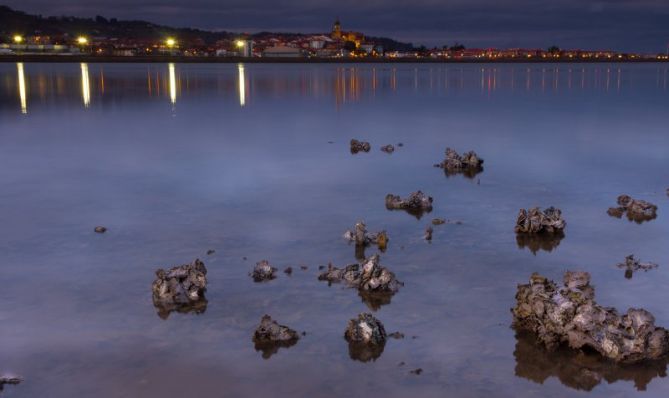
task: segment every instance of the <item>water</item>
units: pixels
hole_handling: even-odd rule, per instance
[[[557,280],[567,268],[590,271],[599,303],[624,309],[638,305],[653,312],[659,325],[669,326],[669,246],[669,202],[668,66],[659,64],[361,65],[8,64],[0,64],[0,304],[0,373],[22,375],[23,384],[4,387],[3,397],[161,397],[166,395],[213,396],[445,396],[629,396],[660,397],[669,394],[666,364],[622,369],[565,351],[546,353],[509,328],[516,286],[536,271]],[[361,218],[372,231],[387,229],[391,242],[381,261],[406,284],[390,301],[374,311],[389,332],[402,331],[407,337],[389,341],[378,359],[364,363],[350,358],[343,332],[348,320],[369,308],[354,290],[317,281],[318,267],[329,262],[341,266],[355,261],[354,250],[340,235]],[[156,268],[185,263],[199,256],[209,268],[206,312],[173,313],[163,320],[153,305],[150,290]],[[568,223],[565,238],[546,250],[519,246],[512,228],[520,207],[560,206]],[[252,347],[251,334],[264,313],[306,334],[297,344],[266,359]],[[446,145],[461,151],[475,149],[485,160],[485,170],[473,178],[446,175],[432,165],[442,160]],[[621,192],[658,204],[658,218],[640,225],[605,213]],[[386,193],[406,195],[418,188],[434,197],[434,211],[420,219],[384,208]],[[268,283],[256,284],[247,274],[259,259],[295,270]],[[626,279],[616,264],[632,253],[661,267]],[[431,244],[421,238],[432,217],[463,221],[436,227]],[[347,148],[351,137],[371,141],[372,152],[352,155]],[[380,145],[404,143],[391,155],[380,152]],[[103,235],[92,232],[97,224],[109,228]],[[418,377],[408,371],[423,368]]]

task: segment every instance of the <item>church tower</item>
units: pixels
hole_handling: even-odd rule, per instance
[[[342,37],[341,25],[338,17],[334,23],[331,34],[331,38],[335,39],[336,40],[340,40]]]

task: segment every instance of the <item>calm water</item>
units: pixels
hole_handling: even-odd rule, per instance
[[[5,397],[47,397],[280,396],[321,397],[339,396],[434,397],[532,396],[663,397],[669,394],[666,363],[624,369],[567,351],[547,353],[509,328],[516,287],[536,271],[558,280],[567,268],[590,271],[600,303],[622,309],[639,305],[653,312],[659,325],[669,326],[669,210],[669,116],[669,73],[667,65],[226,65],[0,64],[0,373],[22,375],[24,382],[0,392]],[[379,359],[365,363],[351,359],[343,335],[347,320],[370,308],[353,290],[316,281],[319,265],[342,265],[355,261],[354,250],[340,236],[360,218],[373,230],[387,229],[391,242],[381,261],[406,284],[387,304],[373,310],[389,332],[402,331],[407,338],[389,341]],[[201,257],[209,268],[206,312],[159,317],[150,297],[155,268],[188,262]],[[560,244],[532,250],[518,242],[512,228],[519,207],[560,206],[569,225]],[[251,334],[264,313],[308,335],[265,360],[251,342]],[[446,175],[432,165],[442,160],[446,145],[461,151],[475,149],[485,160],[485,170],[472,179]],[[658,204],[658,219],[640,224],[607,216],[606,210],[622,192]],[[434,197],[434,211],[420,219],[384,208],[386,193],[405,194],[420,189]],[[256,284],[247,274],[261,258],[296,271],[268,283]],[[661,267],[626,279],[616,264],[632,253]],[[422,240],[423,230],[434,216],[463,222],[436,227],[432,243]],[[372,152],[351,155],[347,142],[352,138],[370,140]],[[404,146],[388,156],[379,146],[404,142]],[[92,233],[97,224],[110,229],[103,235]],[[408,372],[417,367],[425,370],[419,377]]]

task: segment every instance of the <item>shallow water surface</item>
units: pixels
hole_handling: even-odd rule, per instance
[[[0,343],[0,374],[19,374],[25,381],[0,392],[5,397],[55,397],[272,396],[561,397],[566,395],[663,397],[669,394],[665,363],[623,368],[567,350],[549,353],[509,328],[516,287],[536,271],[558,281],[567,268],[590,271],[599,303],[619,308],[644,307],[654,314],[658,325],[669,326],[669,245],[669,196],[668,66],[660,64],[366,65],[6,64],[0,64]],[[371,231],[386,230],[391,241],[380,259],[405,284],[389,303],[364,301],[355,290],[317,281],[318,267],[331,262],[339,267],[355,261],[355,248],[342,239],[343,232],[361,218]],[[150,290],[156,268],[186,263],[199,256],[208,266],[207,304],[196,312],[160,314],[153,304]],[[343,334],[347,321],[363,311],[373,311],[389,332],[402,331],[405,339],[390,339],[378,357],[364,362],[351,357]],[[518,240],[512,230],[519,207],[559,206],[568,222],[564,239],[549,242]],[[250,338],[264,313],[306,334],[297,344],[263,359]],[[485,159],[483,172],[473,176],[448,175],[432,165],[441,161],[447,145],[461,152],[474,149]],[[606,215],[622,192],[658,204],[658,218],[640,224]],[[434,210],[420,218],[384,207],[388,192],[404,196],[419,189],[434,197]],[[266,283],[254,283],[247,273],[263,258],[280,269],[292,265],[294,272]],[[660,267],[628,278],[616,265],[631,253]],[[421,237],[434,216],[462,222],[436,226],[431,244]],[[352,137],[372,142],[370,153],[350,154],[348,144]],[[392,155],[379,151],[381,145],[403,143]],[[105,235],[92,232],[96,224],[109,228]]]

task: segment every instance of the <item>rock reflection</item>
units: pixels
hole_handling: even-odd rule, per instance
[[[551,234],[534,234],[520,233],[516,234],[516,241],[518,248],[522,249],[527,248],[535,255],[541,250],[548,252],[552,251],[559,246],[560,242],[565,236],[562,231]]]
[[[383,352],[385,347],[385,343],[381,344],[373,345],[362,343],[358,343],[352,342],[348,344],[349,353],[349,357],[353,360],[362,362],[366,363],[367,362],[374,361],[380,357]]]
[[[164,320],[168,319],[169,315],[173,312],[184,314],[190,313],[201,314],[205,312],[207,308],[208,302],[204,297],[196,301],[186,302],[166,302],[154,297],[153,300],[153,304],[157,311],[157,315]]]
[[[450,169],[446,168],[443,169],[446,177],[448,178],[460,175],[468,179],[474,179],[476,176],[484,171],[484,169],[481,165],[477,167],[470,167],[457,170]]]
[[[361,300],[369,309],[373,311],[377,311],[384,305],[390,305],[394,293],[374,292],[365,291],[359,290],[359,296]]]
[[[667,359],[636,364],[628,365],[617,364],[606,360],[596,353],[574,350],[564,347],[550,352],[543,348],[531,334],[517,331],[514,355],[516,362],[515,375],[542,385],[549,378],[554,377],[567,387],[577,390],[590,391],[604,381],[610,384],[619,381],[632,381],[637,391],[645,391],[648,385],[654,378],[666,376]]]

